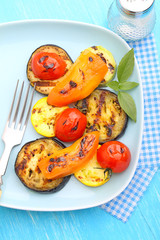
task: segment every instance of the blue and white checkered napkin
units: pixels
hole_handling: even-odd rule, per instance
[[[154,36],[153,34],[150,35],[142,40],[129,44],[131,48],[134,48],[135,55],[137,59],[140,71],[143,88],[144,102],[144,128],[142,144],[138,165],[134,176],[127,188],[118,196],[109,202],[100,206],[103,209],[124,222],[126,222],[136,206],[157,170],[160,165],[160,69]]]

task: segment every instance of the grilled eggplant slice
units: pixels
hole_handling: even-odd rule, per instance
[[[106,86],[107,83],[111,81],[114,77],[116,72],[116,63],[114,58],[111,52],[104,48],[105,47],[99,46],[94,46],[87,49],[89,50],[95,54],[96,54],[101,57],[101,58],[106,64],[108,68],[108,70],[103,80],[101,81],[100,86]]]
[[[30,189],[35,191],[47,193],[48,192],[56,192],[60,190],[66,185],[69,180],[70,176],[65,177],[54,180],[51,179],[49,180],[45,178],[40,170],[37,165],[38,161],[43,157],[49,155],[58,150],[65,148],[65,147],[62,143],[55,139],[42,138],[27,143],[23,146],[17,156],[17,158],[15,164],[15,170],[16,174],[23,184]]]
[[[100,140],[99,138],[100,143],[104,143],[104,142],[117,139],[124,131],[127,125],[128,118],[126,114],[120,106],[118,100],[118,98],[116,94],[108,90],[101,89],[97,89],[88,97],[75,103],[75,107],[77,107],[82,113],[86,115],[87,119],[87,126],[85,132],[86,133],[93,131],[99,131],[100,133]]]
[[[47,104],[47,97],[45,97],[40,99],[39,99],[33,107],[31,115],[31,122],[35,130],[40,134],[45,137],[54,137],[55,135],[55,122],[56,116],[64,110],[68,108],[67,106],[63,107],[55,107]]]
[[[36,49],[32,54],[28,62],[27,67],[27,77],[30,82],[30,83],[33,87],[35,83],[36,85],[36,90],[41,93],[47,95],[48,95],[52,88],[58,83],[60,78],[55,80],[42,80],[34,75],[31,65],[32,59],[35,54],[39,52],[49,52],[58,54],[66,63],[66,66],[65,73],[67,72],[73,63],[72,59],[70,57],[66,51],[60,47],[56,45],[43,45]]]

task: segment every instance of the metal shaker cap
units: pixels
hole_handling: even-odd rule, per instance
[[[121,9],[122,10],[126,13],[130,15],[136,15],[145,13],[147,11],[153,6],[154,0],[119,0],[120,5]]]

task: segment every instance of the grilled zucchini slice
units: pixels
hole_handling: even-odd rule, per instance
[[[55,124],[55,120],[57,115],[67,108],[68,108],[67,106],[63,107],[55,107],[47,104],[47,97],[44,97],[37,101],[37,102],[33,107],[31,114],[31,122],[34,128],[37,132],[43,136],[48,137],[54,137],[55,135],[55,129],[54,131]]]
[[[41,93],[47,95],[48,95],[51,90],[59,81],[59,79],[53,80],[42,80],[34,75],[31,65],[32,59],[35,54],[39,52],[49,52],[58,54],[66,63],[67,66],[66,67],[65,73],[67,72],[73,63],[72,59],[70,57],[66,51],[62,48],[56,45],[48,45],[50,44],[41,46],[34,51],[31,56],[28,62],[27,67],[27,77],[30,82],[30,83],[33,87],[35,83],[36,85],[36,90]]]
[[[111,169],[103,169],[99,164],[97,161],[97,152],[90,161],[86,164],[84,168],[76,172],[74,175],[77,179],[78,180],[85,185],[92,187],[97,187],[102,185],[109,181],[109,180],[111,177],[112,173]],[[100,148],[100,145],[99,146]]]
[[[89,50],[95,54],[96,54],[101,57],[102,60],[107,64],[108,70],[108,71],[105,76],[103,80],[101,81],[100,86],[106,86],[108,82],[109,82],[114,78],[116,71],[116,62],[111,52],[104,48],[105,47],[99,46],[94,46],[87,49]]]
[[[100,89],[96,89],[92,94],[86,98],[75,103],[75,107],[79,109],[82,113],[86,115],[87,119],[87,124],[85,132],[86,133],[93,131],[99,131],[100,133],[100,140],[99,138],[100,143],[104,143],[104,142],[117,139],[124,131],[127,125],[127,122],[128,118],[126,114],[120,106],[118,100],[118,98],[116,94],[108,90]]]
[[[58,178],[60,179],[53,180],[51,179],[49,180],[45,178],[40,170],[37,165],[38,161],[43,157],[53,153],[54,152],[64,148],[65,146],[61,143],[58,141],[54,139],[53,139],[42,138],[37,140],[26,143],[21,149],[17,156],[17,158],[15,164],[15,170],[16,174],[22,183],[27,187],[32,190],[34,190],[40,192],[56,192],[62,189],[66,184],[69,180],[70,177]]]

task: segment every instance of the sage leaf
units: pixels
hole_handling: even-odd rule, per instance
[[[119,89],[121,90],[125,90],[123,91],[128,90],[129,90],[134,88],[140,84],[136,82],[122,82],[124,83],[119,83]]]
[[[113,81],[111,82],[110,82],[106,85],[108,86],[114,90],[117,91],[119,90],[119,83],[117,81]]]
[[[118,94],[118,100],[120,104],[120,105],[122,108],[131,119],[135,122],[136,122],[137,115],[136,111],[136,107],[135,103],[133,99],[129,94],[125,92],[119,91]]]
[[[127,52],[121,60],[118,66],[117,73],[118,80],[119,82],[123,82],[127,81],[131,74],[132,74],[134,66],[134,50],[133,48],[128,52]]]

